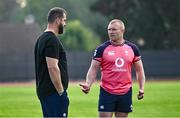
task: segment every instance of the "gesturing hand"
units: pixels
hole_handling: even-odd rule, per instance
[[[78,84],[81,86],[81,90],[86,94],[90,91],[90,86],[86,83],[81,83],[83,84]]]

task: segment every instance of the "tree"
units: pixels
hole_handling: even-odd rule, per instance
[[[180,39],[179,41],[180,34],[177,32],[180,32],[180,28],[179,30],[180,24],[180,11],[179,7],[180,5],[180,1],[178,0],[158,0],[154,1],[150,0],[99,0],[91,6],[91,10],[99,12],[105,16],[109,19],[116,18],[122,19],[125,23],[126,27],[126,31],[125,36],[127,39],[131,39],[132,41],[137,42],[140,40],[144,40],[145,41],[145,45],[140,48],[149,49],[180,49]]]
[[[97,21],[97,19],[100,19],[99,16],[91,14],[88,8],[90,2],[92,1],[88,1],[76,0],[77,1],[71,0],[67,0],[63,1],[57,0],[46,0],[46,2],[42,0],[35,0],[37,1],[31,0],[27,0],[27,5],[26,7],[22,9],[25,18],[27,14],[28,15],[33,15],[35,19],[35,22],[39,24],[43,30],[46,26],[47,20],[47,14],[51,7],[58,6],[65,8],[67,12],[67,19],[68,19],[67,23],[66,32],[61,38],[65,46],[68,50],[79,50],[90,51],[94,49],[100,42],[99,38],[96,33],[93,32],[89,29],[87,27],[88,25],[91,29],[92,28],[95,26],[96,26],[94,19]],[[102,20],[98,21],[100,22],[104,21]],[[70,20],[75,20],[77,21],[72,21]],[[75,19],[80,19],[78,20]],[[83,14],[82,12],[83,10]]]
[[[10,22],[12,17],[13,13],[18,6],[18,5],[15,0],[1,0],[0,3],[0,15],[1,13],[0,18],[0,22],[6,22],[6,23]]]
[[[97,0],[45,0],[47,1],[41,0],[27,0],[27,3],[26,7],[21,9],[21,11],[22,13],[17,14],[16,19],[18,15],[20,19],[21,22],[27,15],[33,15],[35,19],[35,22],[39,24],[40,25],[42,29],[44,29],[46,25],[46,18],[48,10],[53,7],[56,6],[62,7],[66,9],[68,14],[67,17],[68,20],[74,20],[79,19],[83,25],[84,25],[92,29],[92,30],[97,29],[101,27],[105,29],[102,30],[105,30],[107,26],[106,26],[108,22],[107,23],[107,19],[103,16],[99,14],[94,13],[89,9],[90,5],[96,1]],[[101,30],[103,29],[100,29],[95,31],[96,35],[104,35],[103,39],[104,38],[106,37],[107,40],[107,33],[106,31],[102,32]]]
[[[62,41],[64,45],[67,50],[76,51],[90,51],[94,50],[97,46],[98,45],[100,44],[100,40],[99,40],[98,36],[97,36],[89,29],[82,25],[80,21],[76,20],[72,20],[74,21],[70,21],[65,29],[65,34],[63,34],[60,38]]]

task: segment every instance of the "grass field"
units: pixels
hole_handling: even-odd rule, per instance
[[[142,101],[138,101],[136,98],[137,90],[138,92],[138,87],[137,83],[133,83],[133,112],[129,114],[129,117],[180,117],[180,81],[159,81],[157,82],[146,82],[145,93],[145,97]],[[35,92],[35,88],[34,84],[30,85],[16,85],[0,86],[0,117],[41,117],[42,115],[41,111],[40,104],[37,97]],[[99,92],[99,88],[98,84],[94,84],[91,90],[90,94],[86,95],[82,93],[78,84],[80,83],[70,83],[68,91],[69,95],[70,102],[69,113],[69,117],[98,117],[97,108],[98,96]]]

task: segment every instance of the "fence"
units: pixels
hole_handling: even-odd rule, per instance
[[[142,54],[142,58],[144,62],[145,73],[146,73],[147,78],[150,77],[180,77],[180,51],[143,51]],[[34,69],[34,59],[32,51],[31,53],[24,53],[4,54],[0,54],[0,80],[1,82],[10,81],[27,81],[31,80],[35,78]],[[91,59],[93,53],[85,52],[67,52],[68,65],[69,75],[71,80],[74,79],[82,79],[86,77],[86,74],[90,65]]]

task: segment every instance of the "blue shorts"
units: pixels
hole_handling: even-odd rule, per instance
[[[130,89],[126,94],[122,95],[117,95],[111,94],[107,92],[101,87],[100,90],[99,98],[98,109],[99,112],[120,112],[127,113],[132,112],[132,88],[130,88]]]
[[[67,95],[67,94],[66,90],[61,96],[57,93],[55,93],[42,99],[40,99],[42,110],[43,112],[43,116],[46,117],[68,117],[68,113],[69,99]]]

